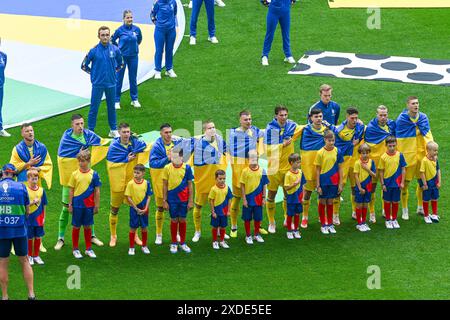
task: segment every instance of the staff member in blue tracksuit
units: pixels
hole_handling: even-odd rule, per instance
[[[109,137],[119,137],[116,121],[115,100],[117,77],[116,73],[124,67],[122,55],[119,48],[110,43],[110,31],[109,27],[101,26],[98,31],[99,44],[90,50],[83,61],[81,67],[84,71],[90,74],[92,86],[91,103],[88,119],[88,126],[89,130],[94,131],[96,126],[98,111],[103,94],[105,93],[108,113],[108,120],[110,128]],[[91,68],[89,65],[92,63]]]
[[[7,137],[11,135],[3,128],[2,111],[3,98],[4,90],[5,76],[4,71],[6,67],[7,61],[7,55],[4,53],[0,51],[0,136]]]
[[[269,7],[268,14],[267,13],[266,32],[262,56],[262,66],[268,66],[268,56],[270,52],[274,36],[278,23],[280,23],[283,42],[283,49],[285,56],[284,61],[289,63],[294,64],[295,60],[292,56],[290,45],[290,15],[291,5],[297,1],[295,0],[261,0],[261,3]]]
[[[121,93],[125,72],[125,68],[128,67],[128,71],[130,87],[131,105],[137,108],[141,107],[138,98],[137,76],[139,47],[142,41],[142,34],[141,29],[137,26],[133,25],[133,14],[131,10],[124,10],[123,17],[124,24],[115,31],[111,39],[112,43],[118,46],[123,56],[125,67],[118,72],[116,91],[115,109],[120,109],[120,101]]]
[[[216,33],[214,15],[214,0],[193,0],[193,6],[191,15],[190,28],[190,45],[195,45],[196,43],[197,27],[197,23],[200,10],[204,1],[206,10],[208,23],[208,30],[209,36],[207,40],[214,44],[218,43],[218,40],[215,35]]]
[[[6,164],[2,169],[0,184],[1,195],[0,200],[0,284],[2,292],[2,300],[8,300],[8,295],[7,291],[8,283],[8,268],[10,252],[13,244],[15,253],[18,258],[22,268],[23,275],[28,289],[28,300],[35,300],[33,284],[33,271],[29,263],[27,256],[28,251],[27,230],[27,224],[26,219],[29,214],[29,207],[30,203],[27,190],[24,184],[14,181],[13,179],[17,172],[13,164]]]
[[[161,79],[162,61],[163,50],[165,49],[165,61],[166,75],[172,78],[176,78],[177,76],[173,69],[173,52],[176,35],[176,25],[177,5],[175,0],[157,0],[154,5],[151,12],[151,19],[155,25],[154,39],[155,41],[155,79]]]

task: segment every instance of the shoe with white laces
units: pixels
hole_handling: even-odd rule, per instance
[[[423,206],[418,206],[417,209],[416,213],[419,215],[424,216],[424,211]]]
[[[276,229],[275,224],[269,224],[268,228],[268,232],[272,234],[276,233]]]
[[[261,60],[261,64],[264,66],[269,66],[268,57],[264,56],[263,56]]]
[[[29,256],[28,255],[28,260],[30,265],[34,265],[34,261],[33,257]]]
[[[116,102],[115,105],[115,109],[117,110],[121,109],[121,107],[120,102]]]
[[[245,239],[246,243],[250,245],[254,244],[253,243],[253,240],[251,236],[247,236]]]
[[[34,262],[39,265],[43,265],[45,264],[43,260],[42,260],[40,256],[35,256],[37,257],[33,257]]]
[[[45,253],[47,252],[47,250],[44,246],[42,242],[41,242],[39,250],[40,252]]]
[[[154,78],[154,79],[159,80],[161,80],[162,79],[161,74],[161,72],[159,71],[155,71]]]
[[[357,224],[356,227],[356,229],[362,232],[363,232],[362,227],[362,225],[361,224]]]
[[[110,130],[109,134],[108,135],[109,137],[114,138],[120,137],[120,135],[118,131],[119,130]]]
[[[178,252],[178,245],[176,244],[171,244],[170,247],[170,251],[173,255],[174,254]]]
[[[253,239],[255,240],[259,243],[264,243],[264,240],[261,235],[257,234],[259,235],[254,236]]]
[[[228,242],[223,241],[221,243],[220,241],[220,246],[225,249],[229,249],[230,248],[228,244],[226,243]]]
[[[193,238],[192,239],[193,242],[198,242],[201,236],[201,232],[198,232],[196,231]]]
[[[333,214],[333,224],[337,226],[341,224],[340,223],[339,215]]]
[[[331,234],[335,234],[337,233],[334,227],[334,225],[329,225],[328,228],[329,233]]]
[[[371,229],[367,223],[364,224],[365,231],[371,231]]]
[[[439,215],[433,214],[430,216],[433,223],[439,223],[440,219],[440,217],[438,216]]]
[[[295,64],[296,63],[295,59],[291,56],[290,57],[286,57],[284,60],[284,62],[287,62],[291,64]]]
[[[212,44],[216,44],[219,43],[218,39],[214,36],[212,37],[208,37],[208,42],[209,40]]]
[[[212,243],[213,249],[218,250],[220,249],[219,244],[217,241],[215,241]]]
[[[79,250],[75,250],[74,249],[73,254],[76,259],[80,259],[83,258],[83,257],[80,251]]]
[[[156,235],[155,244],[157,245],[161,245],[162,243],[162,234],[158,234]]]
[[[302,237],[299,231],[297,229],[293,234],[295,239],[301,239]]]
[[[129,248],[128,253],[128,255],[133,256],[135,255],[135,248]]]
[[[142,252],[147,255],[150,254],[150,251],[148,247],[146,246],[142,246],[144,247],[141,247]]]
[[[409,220],[409,213],[408,208],[402,208],[402,219],[405,220]]]
[[[61,248],[65,245],[64,240],[63,238],[59,238],[55,246],[54,245],[54,249],[58,251],[62,249]]]
[[[88,250],[86,250],[85,253],[87,256],[93,259],[97,258],[97,257],[92,249]]]
[[[190,247],[186,244],[185,243],[180,246],[180,247],[183,251],[187,253],[191,253],[191,251]]]
[[[190,36],[190,39],[189,44],[192,45],[196,45],[196,37],[192,36]]]
[[[166,71],[165,75],[170,77],[171,78],[177,78],[177,76],[173,69]]]
[[[430,216],[425,216],[424,219],[425,223],[430,224],[431,224],[434,222],[432,221]]]
[[[391,220],[386,220],[385,223],[386,228],[389,229],[393,229],[393,225]]]
[[[261,235],[267,235],[268,233],[268,231],[263,228],[260,227],[259,232]]]
[[[375,213],[370,213],[370,216],[369,221],[372,223],[376,223],[376,217]]]
[[[216,0],[214,1],[215,5],[217,5],[219,7],[224,7],[227,5],[221,0]]]
[[[393,220],[392,223],[394,229],[399,229],[400,227],[400,226],[397,220]]]
[[[308,226],[308,219],[303,218],[300,226],[302,227],[300,228],[306,229]]]
[[[0,136],[5,137],[9,137],[12,135],[10,134],[4,129],[3,129],[1,130],[0,131]]]
[[[353,220],[357,220],[356,212],[352,212],[352,218]]]
[[[141,106],[141,105],[138,100],[135,100],[131,102],[131,105],[136,108],[140,108]]]
[[[294,239],[293,233],[290,231],[289,230],[286,234],[288,239]]]
[[[321,229],[320,228],[322,234],[329,234],[329,230],[327,226],[322,226]]]
[[[191,9],[192,9],[193,6],[192,1],[193,0],[189,1],[188,8]]]
[[[237,229],[232,229],[230,233],[230,237],[233,238],[237,238]]]

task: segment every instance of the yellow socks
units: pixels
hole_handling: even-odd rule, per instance
[[[405,180],[405,186],[403,190],[402,188],[401,195],[401,200],[402,208],[408,208],[409,192],[408,188],[409,182],[406,182]]]
[[[274,201],[271,201],[267,200],[266,205],[266,210],[268,218],[270,224],[274,224],[275,222],[275,211],[276,205]]]
[[[239,197],[233,197],[231,201],[231,210],[230,214],[231,222],[231,226],[232,228],[237,226],[237,219],[239,212],[239,206],[241,198]]]
[[[155,219],[156,225],[156,233],[157,235],[162,234],[163,226],[164,216],[164,212],[156,211]]]
[[[118,214],[114,214],[113,212],[110,212],[109,219],[110,228],[111,236],[117,236],[117,228],[118,218]]]
[[[283,207],[284,215],[285,220],[287,217],[287,200],[288,199],[284,198],[282,206]]]
[[[369,204],[369,212],[370,214],[374,214],[375,212],[375,194],[374,191],[371,195],[371,200]]]
[[[302,218],[304,219],[308,219],[310,203],[310,200],[303,200],[302,206],[303,204],[303,209]]]
[[[352,192],[351,197],[352,213],[355,212],[356,212],[356,206],[355,197],[353,193]]]
[[[193,215],[195,231],[198,232],[202,231],[201,230],[201,208],[194,206],[193,211]]]
[[[417,201],[417,205],[418,207],[422,207],[423,205],[423,195],[422,190],[419,185],[418,183],[416,190]]]
[[[341,205],[340,197],[337,197],[333,199],[333,214],[338,215],[339,215],[340,209],[340,203]]]

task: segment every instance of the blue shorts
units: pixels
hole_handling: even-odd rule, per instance
[[[263,211],[262,206],[252,206],[244,207],[243,205],[242,210],[242,220],[247,221],[252,221],[250,220],[258,221],[262,221],[263,217]]]
[[[319,195],[319,199],[333,199],[338,197],[338,186],[332,185],[328,185],[324,186],[321,186],[322,191],[322,195]]]
[[[221,227],[222,228],[226,228],[228,225],[228,217],[226,216],[221,215],[220,217],[218,214],[217,218],[213,218],[211,215],[211,226],[215,228]]]
[[[182,218],[184,218],[184,220],[187,216],[187,203],[169,203],[169,212],[171,219]]]
[[[28,239],[39,238],[43,237],[45,235],[44,228],[43,226],[28,226],[27,229],[27,235]]]
[[[19,257],[27,256],[28,252],[28,241],[27,237],[19,237],[21,238],[4,239],[0,239],[0,258],[8,258],[10,255],[11,250],[11,246],[14,245],[15,255]]]
[[[367,191],[367,189],[364,195],[361,194],[357,186],[353,189],[354,190],[355,202],[358,203],[370,203],[371,201],[371,197],[372,193]]]
[[[383,200],[389,202],[398,202],[400,201],[401,189],[399,188],[392,188],[388,187],[386,192],[383,191]]]
[[[147,228],[148,226],[148,214],[140,215],[138,215],[135,209],[131,207],[130,208],[130,218],[129,225],[131,229],[136,229],[140,227],[143,228]]]
[[[287,204],[287,215],[291,217],[296,216],[294,215],[299,214],[303,212],[303,208],[301,203],[297,203],[299,204]]]
[[[75,208],[74,206],[72,216],[72,225],[75,227],[79,228],[82,226],[92,226],[94,223],[94,208]]]
[[[424,190],[423,193],[423,201],[438,200],[439,198],[439,189],[435,187],[433,188],[429,188],[428,190]]]

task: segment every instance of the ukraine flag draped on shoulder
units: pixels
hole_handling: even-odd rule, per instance
[[[28,147],[24,141],[22,141],[13,148],[11,156],[10,163],[15,166],[19,173],[18,177],[18,181],[22,182],[27,181],[27,175],[28,169],[25,169],[25,165],[32,157],[34,158],[40,156],[41,158],[40,162],[34,166],[40,169],[39,175],[41,179],[44,179],[47,185],[48,189],[50,189],[52,185],[52,180],[53,166],[51,158],[45,145],[36,140],[35,140],[32,147],[32,156]],[[42,181],[39,181],[40,186]]]
[[[411,119],[406,108],[399,116],[396,121],[396,135],[398,142],[398,150],[403,153],[408,167],[416,165],[417,161],[421,160],[425,155],[426,145],[429,141],[433,141],[433,139],[428,118],[423,112],[419,112],[417,119]]]
[[[222,137],[218,135],[215,136],[215,140],[213,142],[209,141],[203,135],[195,137],[193,141],[194,145],[193,155],[194,169],[194,181],[197,193],[209,193],[212,186],[215,186],[215,171],[220,169],[225,171],[227,167],[227,161],[225,153],[227,152],[227,147],[226,143]]]
[[[120,137],[113,139],[108,149],[107,156],[107,168],[110,185],[112,192],[123,192],[125,189],[128,183],[133,177],[133,169],[136,164],[141,163],[140,161],[139,155],[147,149],[147,145],[144,141],[132,136],[130,139],[130,143],[126,146],[120,143]],[[136,154],[136,158],[130,162],[128,160],[128,155],[131,153]]]
[[[315,177],[315,167],[314,163],[317,153],[325,144],[323,137],[324,132],[327,127],[323,126],[318,130],[314,129],[311,124],[309,124],[304,127],[300,143],[300,147],[302,160],[301,163],[301,169],[306,180],[313,180]]]
[[[396,136],[396,123],[392,120],[388,120],[385,126],[383,127],[380,126],[377,118],[373,118],[368,124],[366,128],[365,135],[365,142],[371,147],[371,151],[370,156],[374,161],[377,166],[379,160],[381,156],[386,150],[385,140],[388,136],[392,135]]]
[[[80,150],[88,148],[92,146],[91,157],[91,165],[93,166],[105,158],[107,153],[108,147],[106,146],[110,141],[110,139],[103,139],[93,132],[87,129],[82,130],[86,143],[84,144],[72,137],[73,129],[70,128],[64,132],[63,136],[62,136],[58,150],[58,165],[60,180],[60,184],[63,186],[67,186],[71,175],[78,167],[78,162],[76,157]]]
[[[279,171],[288,171],[290,167],[288,160],[289,155],[294,152],[294,143],[292,143],[286,147],[283,148],[283,142],[288,139],[292,138],[293,142],[301,136],[304,126],[300,126],[291,120],[287,120],[283,128],[281,127],[275,118],[267,125],[264,136],[264,146],[268,161],[268,175],[272,175]]]
[[[335,145],[339,150],[341,154],[344,158],[344,162],[348,162],[349,167],[352,168],[354,163],[358,158],[358,154],[357,150],[362,141],[364,137],[365,126],[363,124],[357,123],[354,129],[349,129],[347,126],[348,121],[344,120],[338,127],[331,126],[331,130],[333,130],[336,135],[336,141]],[[353,140],[359,140],[359,144],[353,145]]]

